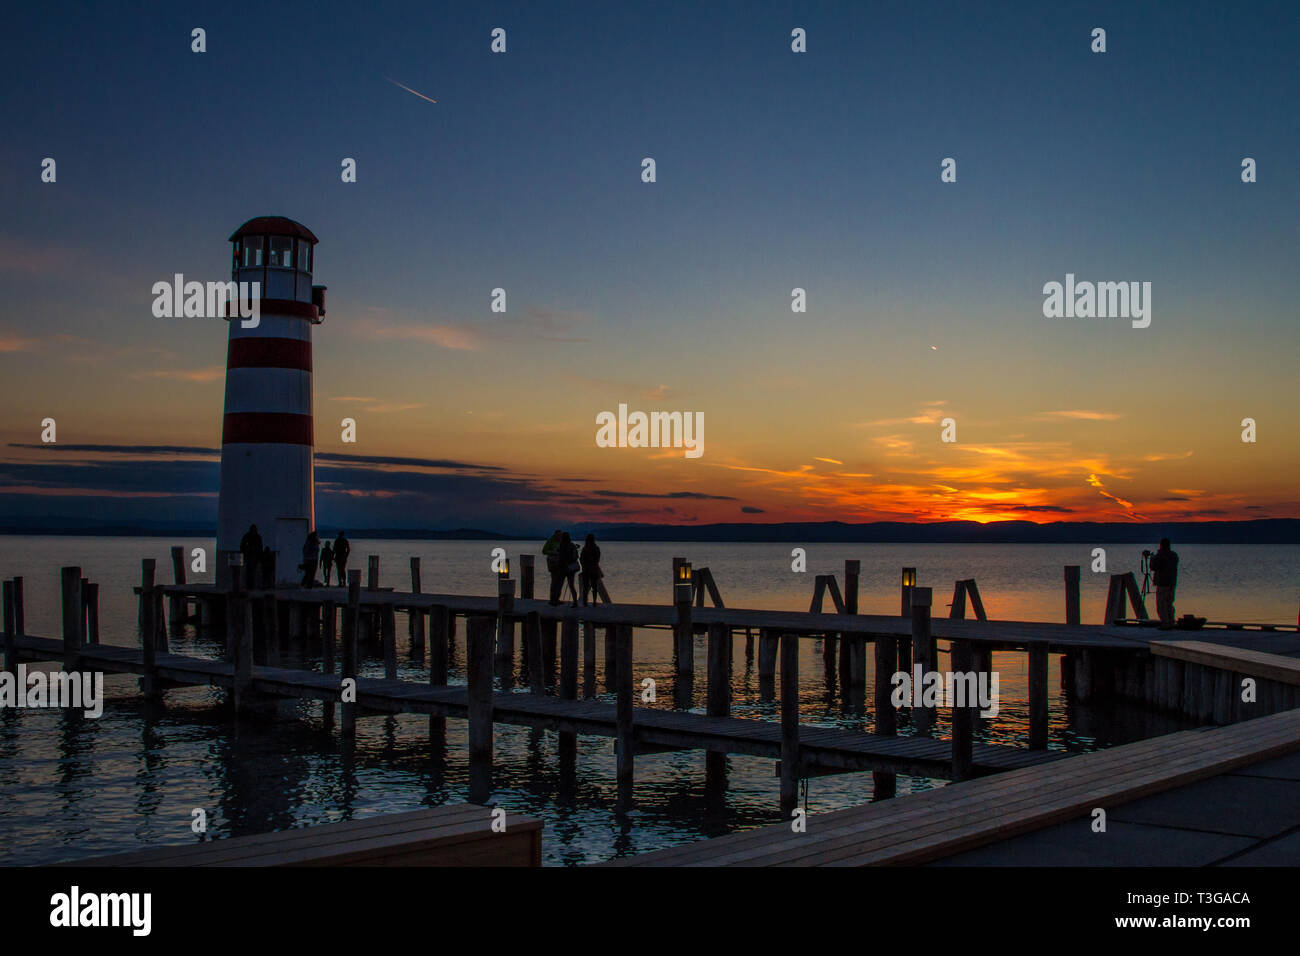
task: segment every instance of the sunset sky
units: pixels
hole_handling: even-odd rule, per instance
[[[146,15],[29,4],[9,14],[0,145],[0,519],[214,521],[227,327],[221,320],[154,318],[151,288],[159,280],[229,278],[229,233],[253,215],[288,215],[317,233],[315,281],[329,286],[328,313],[314,343],[318,518],[322,525],[517,528],[572,522],[1143,520],[1300,517],[1297,269],[1300,150],[1297,14],[1290,4],[1083,5],[758,4],[568,5],[213,5]],[[1042,286],[1070,273],[1080,280],[1151,282],[1152,325],[1135,330],[1126,319],[1045,319]],[[704,412],[706,453],[596,447],[596,414],[630,409]],[[58,445],[41,447],[41,419],[56,419]],[[489,53],[491,28],[507,30],[507,53]],[[358,443],[340,441],[341,418],[357,419]],[[1258,183],[1241,183],[1242,157],[1258,161]],[[790,52],[792,28],[807,29],[808,53]],[[494,287],[507,290],[508,313],[488,311]],[[940,183],[942,158],[957,159],[957,183]],[[808,313],[791,313],[792,288],[807,289]],[[207,30],[207,53],[190,52],[191,28]],[[358,182],[340,182],[342,158],[357,159]],[[1092,28],[1107,29],[1107,53],[1090,52]],[[57,183],[40,182],[42,158],[57,160]],[[645,156],[657,160],[657,183],[640,181]],[[958,441],[940,442],[940,420],[951,417]],[[1257,421],[1258,442],[1240,440],[1245,417]]]

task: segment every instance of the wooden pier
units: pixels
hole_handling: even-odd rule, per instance
[[[93,588],[76,567],[63,569],[63,630],[59,640],[24,633],[21,578],[3,582],[6,667],[20,661],[61,660],[64,666],[140,675],[142,692],[154,698],[170,686],[215,686],[229,690],[237,714],[274,699],[320,700],[327,723],[339,712],[341,734],[353,734],[359,715],[413,713],[429,715],[431,740],[440,741],[445,717],[468,720],[472,801],[484,802],[491,791],[493,725],[506,724],[559,731],[562,750],[571,752],[578,733],[614,738],[620,802],[631,800],[636,755],[671,750],[704,750],[712,774],[727,753],[776,759],[782,809],[795,807],[799,780],[822,774],[873,771],[876,798],[892,796],[896,774],[960,781],[1055,762],[1061,753],[1047,751],[1049,654],[1062,654],[1062,683],[1075,700],[1120,694],[1224,723],[1296,707],[1295,687],[1271,672],[1259,676],[1265,691],[1252,707],[1219,707],[1180,693],[1168,667],[1170,635],[1118,624],[1100,626],[987,620],[974,579],[957,581],[950,616],[931,618],[932,590],[916,585],[913,569],[905,569],[900,615],[858,614],[858,562],[846,562],[843,593],[832,575],[818,575],[809,612],[726,608],[712,574],[674,558],[673,605],[607,604],[576,608],[534,599],[531,556],[522,556],[524,594],[503,574],[495,597],[423,591],[418,560],[412,559],[410,592],[379,588],[378,558],[370,557],[365,589],[358,570],[349,571],[348,587],[230,590],[186,582],[174,554],[174,584],[157,584],[153,560],[142,561],[138,648],[99,643],[97,616],[86,613]],[[977,707],[953,707],[950,739],[935,739],[936,707],[905,708],[914,734],[901,737],[889,677],[899,670],[939,671],[939,641],[947,642],[952,670],[980,674],[992,670],[994,651],[1026,653],[1030,710],[1029,749],[976,744]],[[867,645],[872,644],[876,677],[872,733],[799,723],[799,640],[823,640],[827,686],[837,682],[847,700],[865,698]],[[676,710],[636,706],[634,628],[673,630]],[[731,717],[730,688],[736,637],[744,634],[749,649],[756,632],[759,698],[779,702],[779,722]],[[226,639],[220,660],[172,653],[167,636],[192,619]],[[405,612],[412,650],[428,651],[428,681],[398,680],[395,616]],[[706,714],[690,713],[696,638],[706,636]],[[288,639],[317,654],[321,670],[279,667],[280,645]],[[447,686],[458,620],[464,620],[467,686]],[[384,677],[362,677],[360,664],[367,642],[382,656]],[[604,691],[615,700],[596,700],[597,630],[604,633]],[[516,624],[527,692],[513,692]],[[1079,577],[1066,568],[1067,611],[1071,592]],[[830,596],[835,613],[822,613],[823,597]],[[964,619],[968,599],[978,617]],[[1112,598],[1131,589],[1115,583]],[[1234,663],[1212,665],[1229,674]]]

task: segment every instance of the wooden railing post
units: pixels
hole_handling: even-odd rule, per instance
[[[530,692],[542,696],[545,692],[545,680],[544,665],[541,647],[541,625],[540,612],[531,611],[526,614],[524,625],[524,639],[527,661]]]
[[[952,753],[953,781],[958,782],[970,779],[972,766],[974,714],[979,702],[967,699],[959,702],[955,700],[951,702],[952,716]],[[954,639],[951,643],[951,669],[954,675],[959,677],[969,674],[973,669],[973,656],[970,641]]]
[[[1066,624],[1077,625],[1081,623],[1080,583],[1081,579],[1081,566],[1064,566]]]
[[[1048,683],[1048,655],[1046,640],[1036,640],[1028,644],[1028,686],[1030,717],[1029,748],[1041,750],[1047,748],[1049,716],[1047,687]]]
[[[100,644],[99,583],[86,581],[83,587],[83,598],[85,605],[87,642],[94,645]]]
[[[423,651],[425,644],[425,630],[424,611],[418,607],[413,606],[408,609],[408,629],[411,648],[417,651]],[[410,560],[411,582],[411,594],[422,594],[420,564],[421,560],[418,556],[412,556]]]
[[[775,679],[780,639],[780,635],[768,628],[760,628],[759,641],[759,669],[758,674],[760,699],[771,700],[775,698]]]
[[[534,599],[535,585],[535,554],[521,554],[519,558],[520,564],[520,598],[529,600]]]
[[[617,781],[620,805],[626,806],[631,802],[634,774],[633,683],[633,628],[629,625],[618,625],[616,640],[616,664],[617,704],[616,713]]]

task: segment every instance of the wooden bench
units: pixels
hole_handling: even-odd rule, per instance
[[[1198,641],[1153,641],[1150,645],[1152,655],[1231,672],[1236,674],[1300,687],[1300,660],[1269,653]]]
[[[605,865],[697,866],[842,865],[891,865],[924,863],[1064,821],[1087,816],[1095,806],[1107,808],[1178,787],[1266,759],[1300,750],[1300,711],[1291,711],[1222,727],[1186,731],[899,798],[808,817],[805,833],[794,833],[786,823],[613,861]]]
[[[506,815],[504,832],[492,832],[492,808],[471,804],[461,804],[262,834],[193,843],[70,861],[64,865],[119,867],[275,866],[541,866],[541,820],[519,815]]]

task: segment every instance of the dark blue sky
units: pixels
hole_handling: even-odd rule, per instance
[[[24,5],[7,14],[0,113],[0,237],[6,292],[0,309],[6,441],[32,442],[34,420],[57,413],[72,442],[212,445],[219,411],[224,328],[159,324],[148,315],[150,284],[173,274],[221,279],[229,231],[254,214],[288,214],[318,234],[317,280],[330,286],[330,316],[316,343],[318,419],[337,418],[360,396],[377,408],[359,453],[454,457],[555,476],[563,463],[591,453],[591,414],[646,393],[709,411],[717,463],[787,473],[815,454],[879,476],[879,462],[842,437],[855,422],[916,415],[916,405],[948,402],[990,444],[1030,434],[1016,415],[1123,405],[1128,420],[1103,439],[1071,431],[1059,436],[1088,470],[1144,481],[1124,455],[1184,452],[1214,414],[1228,426],[1295,398],[1297,190],[1298,11],[1294,4],[792,4],[322,4]],[[1051,326],[1040,314],[1042,284],[1071,271],[1084,278],[1154,282],[1156,323],[1143,339],[1115,325]],[[697,470],[656,477],[664,491],[690,488],[800,516],[806,489],[739,491],[734,474]],[[1281,506],[1277,487],[1296,454],[1275,447],[1232,494]],[[1147,491],[1223,489],[1231,472],[1146,476]],[[1144,432],[1130,394],[1144,382],[1160,428]],[[509,321],[487,314],[488,291],[500,285],[512,295]],[[623,462],[601,479],[633,489],[638,467]],[[791,320],[791,287],[809,289],[810,314]],[[939,185],[939,160],[957,158],[958,183]],[[58,159],[57,186],[38,182],[42,157]],[[1259,183],[1240,183],[1242,156],[1259,160]],[[641,157],[657,159],[658,184],[639,182]],[[507,29],[508,53],[491,55],[489,31]],[[790,53],[792,27],[807,29],[808,54]],[[341,158],[358,160],[358,183],[340,183]],[[190,52],[192,27],[207,29],[207,54]],[[1094,26],[1107,29],[1107,54],[1089,52]],[[1283,411],[1270,434],[1300,427],[1295,411]],[[388,83],[388,77],[439,101],[431,104]],[[551,375],[579,383],[557,396]],[[1202,470],[1218,451],[1197,448]]]

